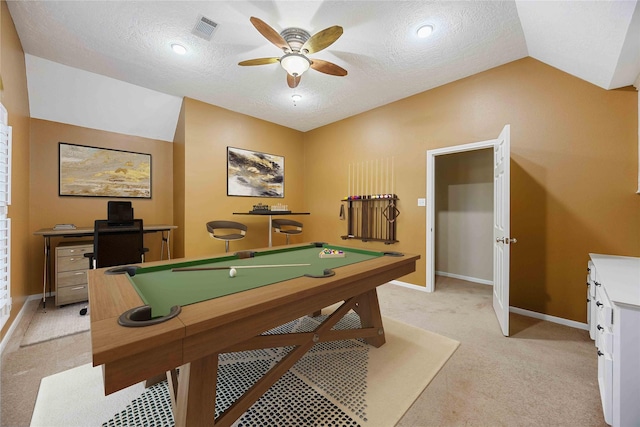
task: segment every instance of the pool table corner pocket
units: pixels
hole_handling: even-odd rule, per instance
[[[169,313],[166,316],[152,317],[151,312],[151,306],[145,305],[130,309],[121,314],[118,320],[118,324],[127,327],[140,327],[153,325],[161,323],[176,317],[181,311],[181,307],[177,305],[172,307]]]

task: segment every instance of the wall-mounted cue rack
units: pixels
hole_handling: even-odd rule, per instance
[[[357,162],[348,165],[347,194],[352,196],[345,197],[342,201],[348,204],[347,214],[348,226],[348,234],[341,239],[360,239],[365,242],[372,241],[383,242],[387,244],[397,243],[396,236],[396,219],[400,213],[397,207],[398,199],[395,191],[394,157]]]
[[[359,239],[365,242],[371,241],[382,242],[389,244],[397,243],[396,234],[397,219],[400,213],[397,207],[398,197],[394,195],[352,196],[342,200],[348,204],[347,208],[348,234],[340,237],[343,239]]]

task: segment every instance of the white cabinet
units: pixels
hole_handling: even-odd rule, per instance
[[[86,253],[91,253],[94,245],[83,242],[64,242],[56,247],[55,260],[55,287],[56,291],[55,302],[56,306],[79,302],[88,300],[88,286],[87,271],[91,265],[89,259],[83,255]]]
[[[601,396],[605,421],[615,427],[640,426],[640,258],[590,254],[587,279],[588,288],[587,295],[590,336],[595,340],[598,358],[598,380]]]

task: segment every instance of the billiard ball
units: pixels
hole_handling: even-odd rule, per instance
[[[238,271],[234,268],[231,268],[229,271],[229,276],[232,278],[236,276],[237,272]]]

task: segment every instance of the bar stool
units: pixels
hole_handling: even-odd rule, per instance
[[[274,219],[272,222],[272,226],[276,233],[281,233],[286,235],[286,244],[289,245],[289,239],[290,235],[302,234],[303,224],[294,220],[284,219]]]
[[[207,230],[212,238],[225,241],[225,252],[229,252],[229,242],[232,240],[239,240],[245,237],[248,227],[244,224],[232,221],[218,220],[211,221],[206,224]]]

